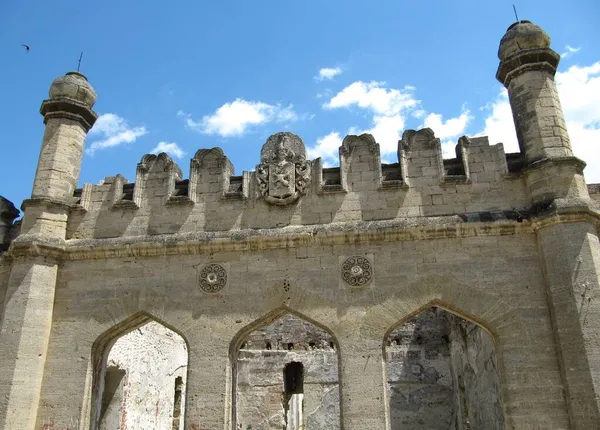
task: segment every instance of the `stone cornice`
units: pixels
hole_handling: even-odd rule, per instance
[[[67,118],[79,122],[87,133],[94,124],[98,117],[97,113],[95,112],[85,104],[67,97],[61,97],[43,101],[39,111],[44,117],[44,123],[45,125],[50,118]]]
[[[73,202],[66,202],[62,200],[57,199],[48,197],[36,197],[32,198],[23,200],[21,205],[21,209],[24,213],[28,207],[38,207],[42,206],[51,209],[56,209],[63,210],[67,213],[72,210],[77,209],[82,209],[81,207]]]
[[[532,228],[536,231],[549,227],[556,224],[565,223],[578,223],[583,222],[595,225],[597,229],[600,228],[600,207],[591,200],[583,199],[556,199],[548,205],[548,207],[541,211],[532,218]]]
[[[541,49],[532,49],[520,52],[502,61],[498,68],[496,76],[497,80],[507,87],[512,79],[521,74],[531,70],[543,70],[549,72],[553,77],[556,72],[561,56],[551,49],[545,48]]]
[[[384,221],[331,223],[327,225],[293,226],[278,229],[223,231],[225,232],[201,232],[165,235],[125,237],[105,239],[77,239],[59,242],[48,242],[42,237],[19,235],[7,253],[13,258],[18,256],[43,254],[64,260],[78,260],[196,254],[211,252],[244,251],[290,248],[310,246],[355,245],[366,245],[384,242],[398,242],[412,240],[446,239],[479,236],[506,236],[532,233],[531,223],[526,220],[507,219],[489,222],[479,222],[459,216],[446,216],[442,217],[418,218]]]
[[[583,174],[583,171],[586,166],[586,162],[574,156],[567,156],[563,157],[559,157],[547,158],[540,159],[530,162],[523,168],[522,173],[528,173],[535,170],[543,169],[549,166],[568,165],[572,165],[577,168],[579,173]]]
[[[212,232],[198,232],[177,234],[96,239],[49,240],[40,235],[20,235],[3,256],[8,259],[26,256],[42,255],[57,260],[81,260],[199,254],[211,252],[254,251],[315,246],[354,245],[370,245],[385,242],[401,242],[415,240],[451,239],[486,236],[493,237],[533,234],[538,230],[558,223],[585,222],[600,227],[600,210],[590,200],[557,200],[535,214],[520,216],[518,212],[508,212],[399,219],[395,220],[333,223],[325,225],[296,226],[274,229],[253,229]]]

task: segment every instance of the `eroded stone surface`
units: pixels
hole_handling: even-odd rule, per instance
[[[132,429],[147,429],[184,430],[184,424],[182,420],[173,429],[176,379],[181,378],[183,388],[187,377],[188,352],[182,337],[158,323],[152,321],[120,337],[111,348],[106,362],[105,389],[110,388],[109,392],[103,393],[99,430]],[[180,403],[185,405],[185,388],[183,389]],[[184,410],[182,406],[179,414],[183,415]]]
[[[431,308],[394,330],[387,339],[386,360],[391,430],[409,429],[504,429],[501,397],[500,380],[493,341],[483,329],[439,308]]]
[[[286,395],[284,384],[284,369],[286,365],[293,362],[302,364],[303,368],[302,415],[305,428],[319,430],[334,430],[340,428],[338,356],[331,334],[295,316],[288,314],[251,333],[242,345],[237,358],[236,398],[237,404],[236,408],[238,428],[267,429],[277,430],[284,429],[290,420],[288,415],[293,409],[288,405],[292,395]],[[287,427],[291,430],[300,430],[296,428]]]

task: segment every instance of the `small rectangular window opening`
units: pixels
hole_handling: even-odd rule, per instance
[[[284,368],[284,390],[286,395],[300,394],[303,393],[303,366],[301,362],[289,362]]]
[[[173,421],[172,430],[179,430],[180,426],[181,408],[181,401],[183,386],[183,382],[182,377],[178,377],[175,379],[174,398]]]

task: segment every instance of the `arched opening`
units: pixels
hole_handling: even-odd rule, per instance
[[[396,430],[408,428],[446,429],[504,429],[504,418],[497,358],[494,342],[490,335],[479,326],[439,307],[431,307],[391,330],[384,343],[385,351],[387,388],[390,428]]]
[[[185,385],[187,374],[188,354],[186,342],[181,336],[160,323],[145,316],[138,316],[120,325],[101,338],[95,347],[95,361],[93,407],[91,426],[92,430],[134,429],[145,428],[184,430]]]
[[[273,428],[289,430],[295,430],[315,428],[340,429],[339,357],[334,337],[325,330],[293,314],[287,313],[267,322],[262,326],[249,333],[237,342],[238,347],[233,356],[234,362],[234,411],[235,429],[245,429]]]

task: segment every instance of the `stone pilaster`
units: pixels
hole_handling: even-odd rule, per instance
[[[342,429],[365,429],[382,430],[386,428],[386,422],[385,397],[384,374],[381,342],[373,339],[361,339],[355,334],[339,339],[340,345],[341,369],[341,389]]]
[[[215,357],[224,356],[229,346],[229,338],[221,337],[215,334],[207,333],[201,333],[190,340],[190,348],[188,354],[188,372],[186,384],[185,425],[187,429],[215,429],[230,428],[225,426],[225,422],[230,420],[232,411],[223,392],[230,387],[231,376],[229,373],[227,360],[216,360]],[[225,331],[212,328],[216,333]]]
[[[58,269],[58,265],[42,256],[36,257],[21,257],[13,262],[5,299],[5,308],[0,329],[0,361],[2,368],[0,377],[0,428],[29,430],[34,428],[42,382],[45,361],[52,320],[54,293]]]
[[[46,126],[36,172],[31,198],[23,203],[24,217],[21,233],[42,235],[48,238],[63,239],[69,210],[73,202],[73,192],[77,185],[81,166],[86,135],[97,119],[97,114],[91,109],[96,99],[96,93],[83,75],[78,72],[70,72],[53,82],[49,92],[50,98],[42,103],[40,110]]]
[[[577,429],[600,428],[600,337],[597,330],[600,325],[600,243],[596,226],[586,222],[573,223],[557,223],[542,228],[537,231],[539,247],[547,281],[549,305],[558,349],[566,400],[572,428]]]

